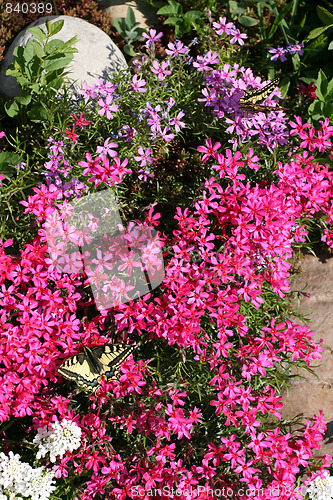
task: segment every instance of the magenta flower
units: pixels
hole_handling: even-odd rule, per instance
[[[105,141],[103,146],[97,146],[97,154],[103,159],[108,155],[112,158],[116,156],[117,156],[117,152],[112,149],[113,148],[118,148],[118,143],[114,142],[109,143],[110,139],[110,137],[108,137]]]
[[[279,47],[276,49],[272,47],[267,51],[272,54],[273,54],[270,60],[274,61],[280,58],[281,62],[285,62],[287,60],[285,56],[283,55],[286,53],[286,49],[282,48],[284,47]]]
[[[82,95],[85,100],[88,100],[89,98],[94,99],[98,96],[98,91],[97,93],[98,86],[95,84],[90,87],[87,82],[84,82],[82,86],[83,86],[83,90],[79,89],[78,88],[77,92]]]
[[[143,87],[146,85],[146,81],[143,79],[139,78],[137,74],[135,74],[132,79],[132,83],[131,84],[134,89],[137,92],[144,93],[148,90],[147,89]]]
[[[173,58],[178,57],[183,54],[185,54],[190,50],[181,41],[177,40],[176,41],[175,43],[168,43],[168,45],[166,49],[165,50],[166,54],[171,56]]]
[[[183,128],[185,127],[185,123],[181,121],[181,119],[184,115],[185,117],[185,113],[181,111],[181,112],[178,113],[177,117],[174,118],[169,121],[170,125],[176,126],[175,127],[175,129],[177,133],[179,132],[181,127]]]
[[[103,99],[99,99],[98,104],[102,107],[96,112],[101,116],[105,115],[106,113],[106,118],[109,120],[113,118],[113,116],[112,112],[117,112],[118,110],[118,106],[110,103],[114,100],[113,99],[112,95],[108,95],[105,100],[105,102]]]
[[[159,132],[159,136],[165,140],[167,142],[168,142],[172,141],[174,137],[174,133],[167,133],[171,130],[170,129],[167,125],[162,131],[161,127],[158,131]]]
[[[202,156],[202,160],[205,164],[210,157],[215,155],[215,151],[221,147],[221,143],[217,142],[212,147],[212,143],[210,138],[206,140],[206,147],[204,146],[198,146],[197,149],[198,152],[202,152],[205,153],[203,157]]]
[[[145,45],[147,48],[149,47],[155,42],[159,40],[163,37],[163,33],[161,32],[160,31],[157,35],[155,29],[150,29],[149,34],[149,35],[143,31],[142,36],[143,37],[147,39],[147,41]]]
[[[169,62],[163,61],[162,61],[160,65],[159,62],[156,60],[154,60],[153,63],[153,68],[150,70],[154,73],[158,75],[158,79],[161,81],[163,81],[166,75],[171,75],[172,72],[173,71],[165,69],[169,66]]]
[[[140,146],[138,150],[138,152],[139,156],[134,156],[134,159],[139,162],[141,162],[140,165],[141,167],[145,167],[147,165],[147,161],[150,164],[152,164],[154,160],[150,155],[152,154],[152,150],[149,148],[146,149],[144,153],[144,151],[142,147]]]
[[[233,44],[237,42],[242,46],[244,45],[244,39],[248,38],[247,34],[241,33],[239,29],[234,29],[232,30],[231,31],[232,38],[230,41],[231,44]]]
[[[235,26],[232,22],[228,23],[226,21],[226,17],[220,17],[219,20],[219,22],[213,22],[213,27],[216,28],[215,30],[218,35],[220,35],[223,33],[227,34],[225,35],[230,35],[232,30],[236,29],[235,28]]]

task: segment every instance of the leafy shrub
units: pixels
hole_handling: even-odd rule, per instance
[[[111,34],[111,17],[107,14],[102,13],[98,8],[98,3],[94,0],[77,1],[71,0],[52,0],[47,3],[52,3],[54,8],[50,14],[46,12],[42,13],[34,12],[36,4],[35,0],[28,0],[24,3],[28,5],[28,12],[14,11],[10,13],[6,12],[6,4],[15,5],[15,2],[8,2],[5,0],[0,0],[0,63],[7,48],[8,48],[15,37],[25,26],[37,19],[46,15],[65,15],[82,18],[102,29],[109,35]],[[20,5],[20,1],[16,3]]]

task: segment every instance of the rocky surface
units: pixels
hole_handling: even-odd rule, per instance
[[[149,30],[158,24],[158,18],[156,14],[156,9],[153,9],[148,3],[143,0],[97,0],[99,7],[105,12],[111,15],[113,20],[119,17],[125,19],[127,15],[128,6],[132,8],[134,12],[136,21],[139,22],[140,26],[149,32]]]
[[[311,417],[321,409],[328,426],[321,449],[316,454],[330,453],[333,457],[333,286],[333,257],[327,252],[316,257],[309,255],[304,256],[300,263],[300,272],[292,282],[292,290],[301,290],[307,285],[305,291],[310,297],[303,296],[300,301],[300,307],[299,312],[309,317],[308,325],[314,332],[314,341],[324,340],[321,346],[325,350],[321,353],[322,359],[312,363],[317,377],[303,370],[299,372],[306,379],[298,378],[293,380],[290,384],[289,394],[285,393],[283,397],[284,408],[282,412],[283,417],[292,417],[303,412],[304,419]],[[294,321],[300,323],[299,319]]]
[[[70,71],[69,78],[77,81],[77,84],[81,84],[86,80],[90,86],[100,78],[105,81],[109,79],[112,71],[127,67],[126,61],[121,51],[106,33],[95,26],[79,18],[68,16],[50,16],[39,18],[18,34],[9,49],[2,64],[0,72],[0,92],[9,97],[14,97],[20,94],[20,88],[15,78],[6,75],[7,68],[11,64],[15,47],[19,45],[25,47],[29,40],[34,38],[26,29],[30,27],[37,26],[46,31],[45,25],[47,18],[52,22],[59,19],[64,19],[64,25],[62,30],[50,39],[54,38],[66,41],[77,35],[79,41],[74,45],[78,50],[68,68]]]

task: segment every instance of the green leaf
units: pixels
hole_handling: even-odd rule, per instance
[[[13,69],[8,68],[6,72],[6,75],[15,77],[17,81],[21,86],[28,85],[30,84],[30,80],[29,80],[21,74],[22,73],[18,71]]]
[[[30,61],[26,63],[25,71],[26,75],[26,76],[30,81],[31,82],[36,82],[38,78],[41,70],[41,66],[42,60],[40,59],[36,56],[34,56]]]
[[[24,49],[23,53],[23,57],[25,61],[26,65],[27,64],[33,59],[36,54],[35,55],[34,45],[33,41],[36,42],[35,40],[30,40]]]
[[[33,48],[34,52],[37,57],[41,59],[46,56],[43,48],[40,43],[36,40],[31,40],[31,44]]]
[[[321,114],[324,104],[318,100],[314,100],[309,106],[308,111],[311,117],[314,113]]]
[[[174,16],[178,16],[183,14],[183,9],[181,5],[179,3],[172,0],[168,0],[169,5],[163,7],[157,11],[158,16],[159,15]]]
[[[124,38],[125,32],[124,21],[122,18],[118,17],[113,21],[113,25],[121,36]]]
[[[41,42],[44,42],[47,37],[47,36],[43,30],[41,28],[37,27],[30,27],[32,28],[28,28],[28,30],[35,38]]]
[[[187,18],[191,20],[192,21],[196,21],[202,18],[203,17],[203,13],[200,11],[199,11],[192,10],[185,13],[184,18]]]
[[[126,23],[126,24],[128,28],[132,28],[132,27],[136,22],[135,15],[133,9],[129,6],[127,10]]]
[[[276,31],[278,27],[280,27],[282,23],[286,24],[284,20],[285,17],[288,12],[291,8],[292,6],[292,2],[290,2],[290,3],[284,6],[279,14],[275,18],[272,26],[270,31],[268,35],[268,39],[269,39],[273,36]]]
[[[331,42],[328,47],[328,50],[333,50],[333,42]]]
[[[329,82],[327,88],[327,94],[330,100],[333,100],[333,77]]]
[[[290,85],[290,78],[288,77],[284,78],[283,79],[279,85],[279,89],[281,93],[283,98],[287,95]]]
[[[316,28],[310,31],[310,32],[307,37],[303,40],[304,43],[314,39],[318,37],[328,29],[333,27],[333,24],[331,24],[331,25],[323,27]]]
[[[24,48],[21,46],[19,46],[14,49],[13,54],[14,66],[15,64],[16,63],[21,69],[23,73],[25,67],[24,52]]]
[[[249,27],[257,25],[259,22],[259,20],[252,18],[248,16],[243,15],[239,17],[238,20],[240,24],[246,27]]]
[[[180,20],[178,17],[171,17],[167,18],[164,22],[164,24],[168,24],[175,25],[179,24]]]
[[[292,62],[294,71],[298,71],[300,67],[301,61],[299,54],[296,51],[292,56]]]
[[[126,40],[130,40],[133,41],[137,39],[138,37],[138,33],[135,31],[126,31]]]
[[[53,36],[54,35],[58,33],[62,28],[64,24],[64,20],[60,20],[53,22],[50,26],[49,34]]]
[[[65,42],[62,48],[62,50],[65,50],[67,54],[68,53],[77,53],[78,51],[78,49],[72,46],[79,41],[79,37],[75,36]]]
[[[6,102],[4,105],[5,110],[8,116],[10,117],[14,117],[18,115],[19,113],[19,107],[16,101],[12,101],[14,102]]]
[[[229,0],[229,9],[230,13],[233,17],[241,15],[245,13],[247,9],[245,7],[241,7],[238,2],[233,0]]]
[[[126,45],[125,45],[123,49],[126,54],[132,57],[135,57],[136,55],[136,54],[132,46],[128,44]]]
[[[325,26],[328,26],[333,24],[333,14],[328,11],[328,10],[321,6],[317,5],[316,9],[317,13],[318,16]]]
[[[0,155],[0,173],[4,175],[5,177],[9,178],[13,177],[13,175],[15,171],[14,166],[22,161],[22,157],[20,155],[10,152],[5,151],[7,152],[1,152]]]
[[[16,100],[18,102],[22,105],[26,106],[31,102],[32,98],[31,93],[28,94],[26,93],[17,97]]]
[[[39,91],[41,90],[40,88],[40,84],[38,83],[34,83],[30,85],[31,90],[37,94],[38,94],[42,93]]]
[[[47,55],[53,55],[53,54],[58,52],[63,49],[64,46],[64,42],[61,40],[57,39],[53,39],[48,42],[45,47],[45,51]]]
[[[325,74],[322,70],[319,70],[316,85],[316,93],[317,97],[322,101],[325,101],[325,98],[327,94],[327,90],[328,84],[327,78]]]
[[[29,118],[32,122],[43,122],[48,121],[49,117],[49,114],[45,108],[41,105],[37,105],[33,107],[27,113],[27,114]]]
[[[330,118],[333,114],[333,102],[327,102],[329,103],[325,104],[323,112],[324,116]]]
[[[50,88],[56,92],[60,89],[64,82],[64,80],[62,76],[57,76],[59,77],[54,77],[51,79],[49,84]]]
[[[65,54],[57,54],[45,60],[43,64],[44,69],[48,72],[57,70],[62,69],[63,69],[71,62],[73,58],[72,54],[67,55]]]

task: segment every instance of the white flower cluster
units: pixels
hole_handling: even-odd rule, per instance
[[[50,495],[56,488],[54,485],[54,472],[43,467],[33,468],[28,464],[20,461],[20,455],[9,452],[9,457],[3,453],[0,453],[0,500],[20,500],[24,497],[28,497],[32,500],[48,500]]]
[[[311,500],[333,500],[333,477],[325,470],[326,474],[324,478],[318,476],[308,485],[307,492]]]
[[[46,456],[47,453],[50,453],[50,462],[56,462],[56,456],[62,458],[67,451],[72,451],[80,447],[81,443],[81,428],[76,425],[73,421],[64,419],[62,421],[51,424],[50,429],[46,428],[38,429],[38,433],[33,441],[39,448],[36,457],[38,459]]]

